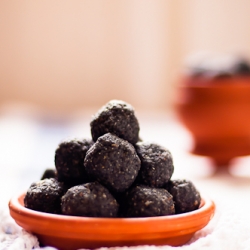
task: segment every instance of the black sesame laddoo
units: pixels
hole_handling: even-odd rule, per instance
[[[32,183],[27,192],[24,199],[24,206],[27,208],[38,211],[49,213],[60,214],[61,212],[61,198],[64,194],[65,193],[65,189],[64,184],[59,182],[55,179],[54,178],[50,178],[48,179],[40,180],[40,181]]]
[[[199,208],[201,202],[201,198],[200,194],[195,187],[192,182],[189,181],[184,179],[185,180],[172,180],[168,183],[167,188],[173,197],[173,201],[174,199],[176,213],[182,213],[189,212],[195,210]]]
[[[98,181],[112,191],[117,192],[123,192],[129,188],[132,184],[136,178],[140,168],[141,162],[135,150],[134,146],[127,141],[122,139],[111,133],[108,133],[98,138],[96,142],[88,151],[85,158],[84,163],[87,174],[94,180]]]
[[[89,180],[84,167],[84,159],[86,155],[87,150],[95,143],[91,140],[85,139],[79,140],[81,139],[75,139],[73,140],[68,140],[61,142],[56,150],[55,155],[55,164],[58,176],[58,180],[66,183],[70,185],[76,185],[85,183],[89,181]]]
[[[137,178],[136,183],[140,184],[144,184],[153,187],[157,187],[161,188],[169,181],[173,173],[174,169],[173,163],[173,159],[170,151],[159,145],[154,143],[140,142],[136,144],[135,148],[139,157],[141,161],[141,168],[138,174]]]
[[[158,216],[171,215],[175,213],[175,208],[172,195],[165,189],[159,188],[155,188],[144,186],[136,186],[127,192],[125,209],[123,207],[123,212],[126,217],[147,217]]]
[[[107,133],[112,133],[123,139],[128,141],[133,144],[137,142],[139,138],[139,124],[137,119],[135,115],[133,107],[129,104],[123,101],[117,100],[112,100],[101,108],[93,118],[90,124],[92,137],[95,142],[100,136],[101,136]]]
[[[96,217],[117,217],[119,206],[117,202],[110,192],[104,186],[97,182],[92,182],[72,187],[68,190],[61,200],[62,212],[65,215],[79,216]]]
[[[57,178],[57,174],[56,169],[50,168],[47,169],[46,168],[41,178],[41,180],[43,180],[49,178],[55,178],[55,179]]]

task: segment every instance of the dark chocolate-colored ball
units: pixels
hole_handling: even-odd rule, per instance
[[[170,151],[163,147],[154,143],[138,142],[135,147],[138,155],[141,161],[141,168],[138,175],[136,182],[140,184],[144,184],[153,187],[163,187],[170,179],[172,175],[174,170],[173,159]]]
[[[61,212],[61,198],[65,192],[65,188],[64,184],[59,182],[55,179],[54,178],[50,178],[48,179],[40,180],[40,181],[33,183],[32,183],[27,192],[24,199],[24,204],[27,208],[38,211],[49,213],[60,214]]]
[[[133,144],[137,142],[139,138],[139,124],[137,119],[135,115],[133,107],[129,104],[123,101],[116,100],[112,100],[101,108],[93,118],[90,124],[91,128],[91,132],[93,140],[95,141],[101,136],[107,133],[112,133],[116,135],[121,138],[126,140]]]
[[[87,183],[70,188],[62,198],[62,213],[66,215],[80,216],[95,217],[117,217],[119,206],[117,202],[110,192],[104,186],[97,182],[90,182],[92,183]]]
[[[92,140],[85,139],[79,140],[81,139],[75,139],[71,140],[68,140],[61,142],[56,150],[55,155],[55,164],[59,181],[62,181],[68,184],[76,185],[85,183],[89,181],[87,174],[84,167],[84,161],[86,154],[88,150],[93,144]]]
[[[124,202],[124,213],[126,217],[147,217],[158,216],[171,215],[175,213],[175,208],[172,195],[165,189],[161,188],[155,188],[144,186],[136,186],[127,192],[126,202]]]
[[[133,145],[111,133],[108,133],[100,137],[99,137],[95,144],[90,148],[86,155],[84,163],[86,170],[91,179],[98,181],[104,185],[112,191],[117,192],[123,192],[130,187],[136,178],[141,165],[141,163]]]
[[[56,169],[52,168],[48,168],[47,170],[46,168],[41,178],[41,180],[49,178],[55,178],[55,179],[57,178],[57,174]]]
[[[177,179],[179,180],[172,180],[167,184],[167,188],[170,193],[172,194],[175,205],[176,213],[183,213],[192,211],[198,209],[200,205],[201,199],[200,193],[199,193],[195,187],[192,182],[184,179],[183,180]]]

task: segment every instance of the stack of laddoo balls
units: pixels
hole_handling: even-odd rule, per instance
[[[125,101],[111,100],[94,115],[90,125],[92,139],[75,139],[62,141],[58,146],[55,152],[55,169],[47,169],[40,180],[31,184],[24,198],[24,204],[26,208],[43,212],[76,216],[99,217],[146,217],[170,215],[189,212],[199,208],[201,200],[200,194],[195,187],[192,182],[184,179],[172,180],[174,168],[172,153],[164,147],[155,143],[145,142],[139,138],[139,123],[133,107]]]

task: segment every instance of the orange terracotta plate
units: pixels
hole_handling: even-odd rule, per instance
[[[82,248],[96,248],[101,247],[124,246],[149,245],[166,245],[177,246],[185,244],[191,239],[195,232],[205,227],[214,215],[215,207],[214,203],[209,199],[203,197],[201,206],[198,210],[178,215],[164,216],[145,218],[99,218],[58,215],[40,212],[24,208],[23,201],[25,193],[14,197],[10,200],[9,205],[10,214],[14,219],[18,225],[37,236],[41,245],[52,246],[57,248],[70,250]]]

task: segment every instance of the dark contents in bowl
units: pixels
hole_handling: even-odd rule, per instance
[[[24,203],[25,207],[35,210],[44,212],[49,213],[60,214],[61,212],[61,198],[65,192],[65,187],[63,183],[59,182],[55,179],[53,178],[49,178],[32,183],[28,190],[24,199]]]
[[[107,133],[112,133],[123,139],[128,141],[134,145],[139,139],[139,125],[137,117],[135,116],[134,109],[131,105],[125,102],[116,100],[111,100],[98,111],[95,115],[93,119],[90,124],[92,137],[95,142],[100,136],[101,136]]]
[[[86,139],[75,139],[71,140],[66,140],[61,142],[55,152],[55,165],[57,172],[58,180],[66,183],[70,185],[76,185],[88,182],[89,181],[88,176],[85,169],[83,165],[86,154],[89,148],[93,145],[93,141]]]
[[[135,147],[138,155],[141,160],[141,167],[138,175],[137,182],[138,184],[142,184],[147,185],[151,187],[163,187],[170,179],[172,175],[174,170],[173,159],[170,151],[159,145],[155,143],[138,142]]]
[[[171,194],[165,189],[161,188],[154,188],[146,186],[136,186],[127,192],[125,199],[124,206],[124,213],[125,217],[148,217],[157,216],[170,215],[175,213],[175,208],[173,198]]]
[[[116,200],[109,191],[109,190],[99,183],[97,182],[92,182],[84,184],[75,186],[69,189],[68,190],[61,200],[62,202],[61,206],[63,214],[68,215],[82,216],[93,217],[117,217],[118,213],[119,206]]]
[[[122,101],[112,100],[102,108],[91,122],[92,139],[74,139],[61,142],[55,152],[55,178],[43,180],[30,186],[24,200],[25,207],[38,211],[76,216],[105,217],[144,217],[170,215],[177,213],[182,213],[198,209],[200,205],[201,198],[199,193],[190,181],[182,180],[175,181],[171,179],[174,169],[173,158],[170,151],[160,145],[139,140],[139,124],[132,106]]]
[[[199,206],[201,201],[201,198],[199,193],[193,184],[193,183],[187,180],[171,180],[167,185],[167,190],[172,194],[175,205],[176,214],[177,213],[183,213],[191,211],[198,209]]]
[[[241,56],[229,55],[222,55],[218,56],[212,55],[208,56],[208,55],[201,57],[197,57],[193,56],[187,65],[186,69],[186,73],[191,76],[196,77],[205,77],[207,80],[212,79],[234,77],[250,77],[250,61],[246,58]]]
[[[138,174],[141,166],[141,162],[139,158],[133,145],[127,141],[122,139],[111,133],[107,133],[100,137],[87,153],[84,162],[84,166],[91,179],[97,180],[108,188],[112,191],[117,192],[123,192],[127,190],[133,183]]]

